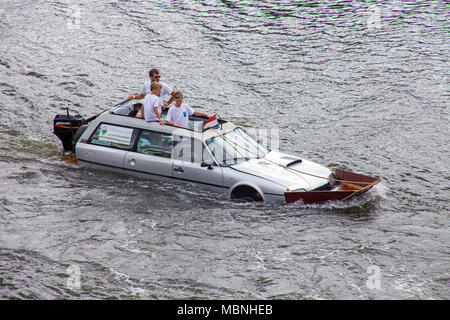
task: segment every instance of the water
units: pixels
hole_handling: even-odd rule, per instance
[[[449,64],[449,4],[444,1],[387,2],[283,1],[178,1],[141,2],[95,1],[27,1],[1,1],[0,6],[0,291],[1,299],[204,299],[450,299],[449,237]],[[342,203],[319,205],[285,205],[236,203],[219,196],[173,183],[161,183],[81,168],[59,161],[62,145],[52,133],[52,117],[70,107],[71,111],[89,117],[139,91],[151,66],[161,69],[161,80],[184,92],[185,102],[222,117],[279,132],[280,150],[326,165],[382,177],[382,183],[358,199]]]

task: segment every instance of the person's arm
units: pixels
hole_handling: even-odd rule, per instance
[[[199,116],[210,118],[210,114],[209,116],[208,114],[196,111],[194,111],[194,115]]]
[[[162,125],[164,125],[164,123],[160,114],[156,105],[154,108],[153,106],[153,109],[155,113],[159,120],[159,123]]]
[[[179,124],[172,121],[172,118],[173,110],[171,107],[168,112],[166,118],[166,122],[165,122],[166,124],[179,127],[180,126]]]
[[[143,93],[136,95],[130,95],[128,98],[128,100],[139,99],[141,99],[145,97],[145,94],[141,94]]]
[[[162,110],[163,110],[169,107],[172,102],[173,102],[175,93],[177,91],[173,90],[172,89],[171,96],[167,102],[167,103],[162,105]]]
[[[165,124],[166,124],[178,127],[181,126],[179,124],[174,122],[168,121],[166,120]]]

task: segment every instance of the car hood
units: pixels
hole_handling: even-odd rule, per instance
[[[291,190],[302,189],[309,191],[316,189],[329,182],[327,179],[332,171],[328,168],[310,161],[293,156],[278,152],[270,151],[264,158],[254,159],[234,165],[233,168],[239,171],[258,176],[278,183]]]

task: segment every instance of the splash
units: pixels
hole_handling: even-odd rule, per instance
[[[60,159],[60,161],[63,161],[69,164],[76,165],[78,165],[77,159],[75,154],[73,153],[69,153],[71,154],[64,154]]]

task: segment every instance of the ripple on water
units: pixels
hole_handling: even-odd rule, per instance
[[[448,97],[446,63],[449,13],[445,1],[378,3],[374,6],[360,1],[350,6],[332,1],[267,3],[262,1],[184,2],[163,1],[156,7],[149,2],[87,3],[77,7],[58,2],[16,4],[7,0],[1,11],[0,80],[0,221],[0,286],[3,299],[184,299],[255,299],[266,298],[295,299],[448,299],[448,226],[448,129]],[[88,169],[61,162],[61,142],[51,133],[53,116],[66,110],[89,117],[139,91],[152,66],[160,69],[163,81],[185,94],[185,102],[200,110],[259,128],[277,129],[276,143],[280,150],[323,164],[381,177],[383,181],[364,195],[341,203],[275,205],[266,203],[243,203],[187,185],[153,181]],[[70,265],[81,268],[81,288],[72,291],[67,284]],[[369,266],[380,268],[381,290],[367,288]]]

